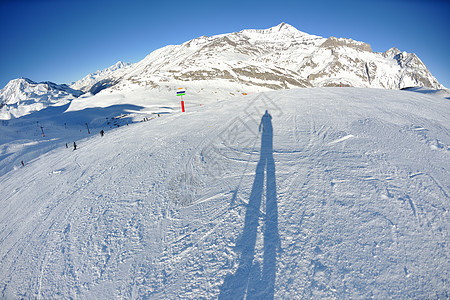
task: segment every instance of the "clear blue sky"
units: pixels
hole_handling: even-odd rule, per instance
[[[127,62],[137,62],[154,50],[169,44],[178,44],[203,35],[212,35],[239,31],[245,29],[264,29],[285,22],[304,32],[325,37],[333,36],[350,38],[369,43],[374,51],[383,52],[392,47],[417,54],[440,83],[450,88],[450,17],[450,1],[426,0],[330,1],[287,1],[283,0],[261,1],[174,1],[54,0],[0,0],[0,89],[10,80],[19,77],[27,77],[35,81],[52,81],[58,83],[71,83],[94,71],[108,67],[120,60]]]

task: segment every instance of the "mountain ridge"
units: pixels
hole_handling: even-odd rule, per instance
[[[60,106],[68,103],[75,98],[81,96],[84,92],[72,88],[65,84],[58,84],[48,81],[38,83],[26,78],[19,78],[10,81],[4,88],[0,90],[0,119],[8,119],[12,117],[20,117],[34,111],[38,111],[50,106]]]
[[[420,86],[438,89],[443,87],[432,75],[426,67],[414,53],[402,52],[396,48],[392,48],[383,53],[373,51],[369,44],[351,39],[331,37],[325,38],[301,32],[289,24],[283,23],[268,29],[249,29],[227,34],[221,34],[209,37],[203,36],[185,42],[179,45],[171,45],[155,50],[139,62],[129,65],[127,69],[113,71],[100,79],[118,83],[126,81],[140,85],[159,87],[164,85],[161,77],[183,81],[224,79],[238,84],[262,86],[271,89],[280,89],[292,87],[323,87],[344,85],[348,86],[399,89],[412,86]],[[268,79],[273,82],[261,84],[257,79]],[[72,87],[78,87],[82,84],[78,83]],[[279,74],[277,70],[284,74]]]
[[[284,22],[267,29],[245,29],[238,32],[198,37],[178,45],[168,45],[151,52],[143,59],[136,63],[125,63],[121,61],[103,70],[98,70],[67,86],[62,85],[58,90],[62,90],[67,101],[84,93],[88,96],[100,93],[111,93],[141,88],[154,92],[170,92],[181,86],[201,92],[216,100],[218,94],[225,95],[295,88],[348,86],[369,88],[400,89],[411,87],[421,87],[435,89],[444,88],[429,71],[424,63],[413,53],[408,53],[393,47],[384,52],[373,52],[370,44],[348,38],[322,37],[305,33]],[[23,113],[12,112],[7,103],[22,99],[34,104],[30,111],[42,109],[55,103],[39,104],[45,98],[52,99],[56,97],[50,92],[44,97],[39,89],[34,94],[21,91],[13,93],[7,92],[9,84],[0,91],[0,117],[4,119],[24,115],[28,110],[22,108]]]

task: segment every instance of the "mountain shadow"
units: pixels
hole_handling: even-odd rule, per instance
[[[262,117],[259,130],[262,130],[260,158],[256,168],[255,176],[249,201],[246,212],[244,228],[242,236],[236,244],[236,247],[242,251],[238,268],[234,274],[228,275],[225,279],[220,291],[219,299],[273,299],[275,286],[276,272],[276,255],[279,244],[277,199],[276,186],[275,165],[273,157],[273,129],[271,120],[272,118],[266,109],[265,113]],[[258,261],[254,261],[255,255],[255,249],[258,231],[258,225],[261,219],[264,224],[263,229],[264,253],[262,267]],[[263,195],[265,172],[266,174],[266,197],[265,214],[261,212],[261,204]]]

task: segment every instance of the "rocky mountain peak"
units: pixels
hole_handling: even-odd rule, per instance
[[[385,58],[389,58],[393,59],[394,57],[400,53],[401,53],[401,51],[395,47],[393,47],[383,53],[383,55]]]
[[[351,39],[331,37],[325,38],[304,33],[284,22],[268,29],[251,29],[238,32],[207,37],[203,36],[186,42],[181,45],[166,46],[153,52],[140,62],[115,71],[99,72],[86,76],[89,80],[84,79],[72,86],[87,91],[95,87],[97,92],[106,88],[119,89],[129,86],[141,86],[170,89],[170,82],[177,82],[176,85],[192,82],[205,86],[205,90],[213,89],[214,82],[226,82],[228,87],[236,92],[245,89],[265,90],[270,89],[284,89],[296,87],[347,86],[397,89],[410,86],[423,86],[431,88],[442,88],[440,84],[430,73],[417,56],[393,48],[383,53],[374,53],[369,44]]]
[[[89,91],[95,86],[96,93],[106,88],[119,90],[125,87],[140,86],[170,89],[170,82],[184,83],[195,82],[210,90],[215,82],[227,82],[227,86],[236,91],[249,88],[266,89],[282,89],[296,87],[347,86],[397,89],[413,85],[425,86],[431,88],[442,88],[439,83],[416,56],[393,48],[383,53],[374,53],[368,43],[346,38],[325,38],[304,33],[284,22],[267,29],[249,29],[238,32],[207,37],[203,36],[186,42],[181,45],[170,45],[153,52],[140,62],[112,70],[111,68],[91,74],[76,83],[71,87]]]
[[[299,32],[296,28],[286,23],[283,22],[278,25],[271,28],[270,29],[271,31],[278,32]]]
[[[334,37],[326,38],[301,32],[289,24],[282,23],[267,29],[250,29],[232,33],[213,36],[202,36],[179,45],[171,45],[155,50],[138,63],[132,64],[120,61],[108,68],[89,74],[69,87],[48,82],[36,83],[26,78],[12,80],[0,93],[0,102],[3,106],[24,103],[47,103],[43,107],[52,103],[61,103],[79,95],[81,92],[94,94],[141,88],[163,91],[172,91],[176,86],[193,87],[209,94],[233,95],[249,91],[256,92],[303,87],[347,86],[392,89],[401,89],[406,87],[419,86],[435,89],[443,88],[417,56],[412,53],[403,52],[394,47],[383,53],[373,52],[369,44],[351,39]]]

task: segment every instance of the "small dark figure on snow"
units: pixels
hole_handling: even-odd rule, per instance
[[[100,133],[103,138],[104,135],[104,131],[102,130],[101,129]]]
[[[74,149],[72,150],[76,150],[77,148],[77,146],[75,142],[73,144]]]
[[[68,148],[68,144],[66,142],[66,148]]]
[[[23,167],[24,165],[24,163],[22,159],[21,163]]]

